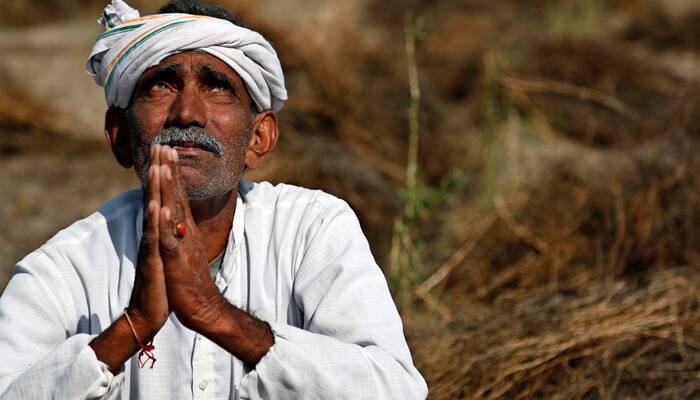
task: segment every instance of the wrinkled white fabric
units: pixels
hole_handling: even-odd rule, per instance
[[[106,6],[97,22],[103,26],[106,31],[116,26],[137,18],[140,17],[139,11],[131,7],[125,2],[122,0],[114,0]]]
[[[155,338],[157,363],[153,369],[138,369],[135,356],[114,377],[96,357],[88,343],[120,316],[131,295],[143,217],[143,191],[130,191],[106,203],[98,212],[68,227],[17,264],[5,291],[0,298],[0,399],[168,399],[424,399],[428,391],[424,381],[414,366],[403,334],[401,321],[391,298],[383,275],[375,262],[354,213],[345,202],[327,194],[287,185],[241,183],[233,225],[216,285],[229,302],[270,323],[276,343],[251,372],[246,370],[241,362],[214,343],[181,325],[173,314]]]
[[[121,0],[114,0],[105,8],[99,22],[108,29],[96,39],[86,64],[86,70],[104,90],[108,106],[127,107],[138,79],[148,69],[170,55],[184,51],[198,50],[206,52],[224,61],[241,77],[258,111],[268,110],[279,111],[287,97],[282,67],[275,51],[269,42],[260,34],[222,19],[188,14],[159,14],[143,17]]]

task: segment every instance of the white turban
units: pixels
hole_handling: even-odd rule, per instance
[[[137,82],[144,72],[170,55],[183,51],[198,50],[206,52],[224,61],[241,77],[258,111],[268,110],[279,111],[287,97],[282,69],[276,53],[268,41],[256,32],[221,19],[197,15],[183,14],[158,14],[139,18],[139,12],[120,0],[112,0],[111,4],[106,7],[99,21],[107,30],[96,39],[85,69],[104,90],[108,106],[127,107]]]

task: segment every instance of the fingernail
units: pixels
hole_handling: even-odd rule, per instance
[[[172,153],[173,155],[173,161],[177,162],[179,159],[177,151],[173,149]]]
[[[149,180],[152,180],[155,172],[154,171],[154,167],[152,166],[150,166],[148,172],[148,176]]]
[[[164,168],[164,172],[167,179],[170,180],[172,179],[172,175],[171,170],[167,165],[161,167]]]
[[[166,221],[169,221],[170,219],[171,214],[169,208],[167,207],[163,207],[164,216]]]
[[[147,211],[149,216],[153,215],[156,209],[156,205],[155,201],[151,200],[148,205],[148,207]]]

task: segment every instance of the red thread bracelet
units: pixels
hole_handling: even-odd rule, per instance
[[[150,361],[151,363],[149,368],[152,369],[156,361],[157,361],[153,353],[156,347],[152,344],[152,340],[148,343],[145,346],[137,334],[133,324],[127,312],[127,308],[124,309],[124,314],[131,329],[133,335],[138,345],[142,349],[139,353],[137,363],[140,369]],[[148,358],[144,361],[142,359],[144,355]]]

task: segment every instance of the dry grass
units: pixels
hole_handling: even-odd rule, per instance
[[[646,0],[580,1],[576,0],[500,1],[467,0],[430,2],[367,1],[358,12],[356,4],[330,5],[304,23],[288,28],[270,22],[265,11],[251,1],[232,5],[273,40],[284,62],[291,97],[281,117],[283,135],[277,152],[267,168],[250,177],[323,188],[348,200],[358,214],[380,263],[386,266],[394,218],[403,210],[399,190],[405,183],[409,101],[403,31],[406,8],[427,19],[425,34],[416,46],[421,95],[418,187],[424,191],[418,218],[410,225],[413,271],[402,278],[412,283],[396,296],[410,299],[401,309],[416,363],[427,379],[434,399],[475,398],[495,399],[696,398],[700,396],[700,185],[700,109],[696,12],[673,16]],[[11,179],[23,180],[2,195],[23,201],[5,202],[4,215],[14,225],[42,216],[53,223],[12,237],[4,260],[25,252],[78,212],[43,210],[52,197],[40,189],[57,181],[84,198],[97,198],[82,182],[79,168],[71,181],[49,174],[28,175],[17,171],[38,157],[57,158],[56,149],[32,145],[41,133],[63,144],[61,117],[32,118],[45,104],[3,85],[0,94],[16,101],[0,106],[3,157],[0,166],[12,165]],[[80,152],[81,143],[64,152],[74,161],[109,164],[106,151]],[[125,178],[105,172],[103,185],[111,194]],[[17,212],[6,204],[39,204],[29,212]],[[462,183],[443,179],[459,170]],[[661,21],[670,29],[658,30],[654,21]],[[49,197],[37,203],[31,193]]]
[[[441,326],[441,333],[436,336],[434,322],[423,316],[412,321],[413,339],[421,344],[413,348],[416,362],[432,384],[432,398],[515,399],[541,398],[556,399],[584,398],[689,398],[697,394],[700,363],[698,335],[700,328],[697,317],[700,304],[700,273],[692,269],[673,269],[646,275],[637,283],[622,281],[607,284],[591,283],[589,277],[581,277],[581,282],[590,282],[579,286],[573,293],[552,295],[545,291],[528,291],[512,297],[502,298],[491,306],[464,305],[468,312]]]

